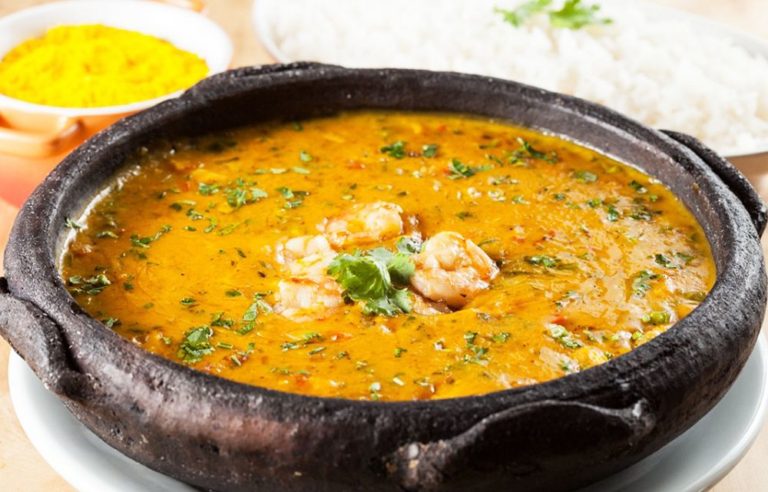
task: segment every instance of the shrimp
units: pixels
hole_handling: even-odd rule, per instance
[[[340,247],[378,242],[395,237],[402,234],[404,226],[402,215],[403,211],[401,207],[392,203],[379,201],[372,203],[355,205],[348,211],[338,216],[331,218],[326,218],[318,227],[334,247]]]
[[[340,286],[327,272],[328,266],[336,254],[325,237],[321,235],[301,236],[289,239],[278,245],[276,255],[278,263],[284,266],[291,278],[279,282],[275,311],[285,317],[298,322],[322,319],[330,315],[335,309],[344,303]]]
[[[327,269],[336,254],[325,237],[321,235],[301,236],[289,239],[277,246],[277,261],[284,266],[293,277],[312,279],[316,281],[323,281],[327,276]]]
[[[426,316],[431,316],[441,314],[446,314],[451,312],[450,308],[442,303],[430,301],[418,294],[412,293],[411,296],[413,302],[411,308],[414,313]]]
[[[424,242],[421,253],[414,255],[415,271],[411,278],[411,283],[415,290],[431,301],[447,304],[450,308],[461,308],[481,291],[488,288],[490,282],[499,274],[499,269],[493,261],[483,250],[470,240],[455,232],[440,232]]]
[[[306,278],[294,278],[287,280],[281,280],[278,285],[277,302],[274,308],[277,313],[295,322],[303,322],[322,319],[326,318],[335,312],[344,302],[340,285],[329,277],[323,280],[314,280]]]

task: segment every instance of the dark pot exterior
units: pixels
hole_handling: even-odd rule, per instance
[[[208,78],[178,98],[121,121],[89,140],[60,164],[26,203],[14,226],[5,261],[6,281],[0,281],[0,331],[52,392],[60,396],[72,413],[112,447],[156,470],[202,488],[228,490],[567,490],[594,481],[639,461],[687,429],[715,405],[737,377],[757,338],[766,305],[766,279],[759,239],[766,222],[766,209],[746,180],[731,165],[688,136],[651,130],[595,104],[506,81],[468,75],[405,70],[361,70],[302,63],[239,69]],[[630,353],[595,368],[546,383],[480,396],[437,401],[382,403],[308,397],[243,385],[198,372],[143,351],[83,312],[67,292],[56,269],[65,238],[64,219],[78,216],[88,201],[118,172],[127,153],[155,136],[194,135],[267,119],[314,116],[353,108],[385,108],[458,112],[502,119],[570,139],[637,166],[663,181],[684,201],[705,229],[718,267],[718,281],[705,301],[672,329]]]

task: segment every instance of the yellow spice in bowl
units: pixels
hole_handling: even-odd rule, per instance
[[[209,70],[206,62],[195,54],[179,49],[172,44],[156,37],[132,31],[100,25],[72,25],[51,28],[43,36],[25,41],[8,52],[0,62],[0,94],[34,103],[52,106],[85,108],[128,104],[156,98],[189,87],[207,75]]]

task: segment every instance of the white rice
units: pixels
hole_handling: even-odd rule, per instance
[[[292,60],[310,60],[356,67],[399,67],[457,71],[506,78],[595,101],[633,117],[653,127],[679,130],[696,136],[721,152],[732,156],[768,146],[768,60],[755,56],[725,37],[699,32],[695,26],[679,19],[651,18],[644,9],[603,0],[600,14],[613,18],[613,24],[573,30],[552,28],[544,15],[516,29],[503,21],[493,7],[513,8],[520,0],[385,0],[286,0],[268,2],[264,12],[276,46]]]

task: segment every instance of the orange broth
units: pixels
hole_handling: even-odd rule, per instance
[[[692,214],[664,185],[631,167],[569,142],[499,122],[455,115],[360,111],[298,122],[269,123],[194,139],[155,143],[132,156],[127,169],[79,222],[69,222],[76,231],[60,267],[71,292],[86,311],[141,348],[199,370],[247,384],[307,395],[361,399],[400,400],[444,398],[481,394],[546,381],[606,362],[659,335],[697,306],[714,284],[716,271],[707,240]],[[478,244],[501,268],[491,285],[459,310],[430,316],[408,312],[392,316],[365,313],[361,304],[353,301],[317,319],[296,322],[273,311],[278,283],[287,275],[275,259],[277,245],[288,238],[318,234],[318,225],[355,205],[381,201],[398,204],[424,239],[442,231],[455,231]],[[361,249],[380,246],[394,250],[397,237]]]

